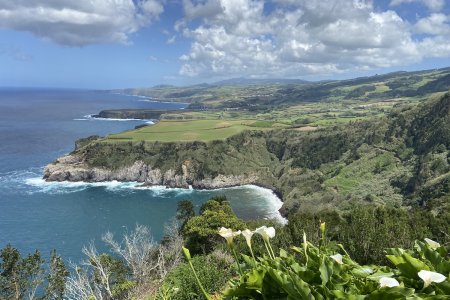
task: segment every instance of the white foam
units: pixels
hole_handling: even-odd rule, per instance
[[[92,115],[87,115],[83,117],[85,118],[76,118],[72,120],[77,121],[116,121],[120,122],[133,121],[139,121],[144,122],[147,124],[154,124],[153,120],[143,119],[129,118],[125,119],[117,118],[109,118],[95,117]]]
[[[189,105],[189,103],[179,102],[172,101],[174,102],[168,101],[162,101],[156,100],[149,98],[144,97],[146,96],[141,97],[146,99],[140,99],[136,101],[143,102],[157,103],[170,104],[183,104],[187,106]],[[183,108],[178,108],[181,109],[185,109]]]
[[[231,187],[206,190],[194,190],[191,185],[187,188],[170,188],[161,185],[157,186],[144,186],[139,182],[122,182],[116,181],[94,182],[72,182],[68,181],[56,182],[49,182],[39,177],[25,179],[25,183],[30,186],[37,188],[39,192],[54,194],[58,194],[78,192],[91,187],[104,187],[109,191],[132,190],[146,190],[150,191],[156,196],[163,196],[170,193],[183,194],[190,194],[194,192],[202,192],[221,191],[243,189],[247,189],[250,194],[256,195],[264,199],[268,214],[265,218],[268,219],[273,219],[282,224],[287,224],[287,219],[282,216],[279,211],[283,203],[281,200],[272,190],[254,185],[247,185]]]
[[[50,182],[43,179],[39,177],[25,179],[25,183],[30,186],[37,188],[39,192],[50,193],[50,194],[57,193],[69,193],[81,191],[88,188],[93,187],[104,187],[108,190],[112,191],[123,190],[127,190],[131,189],[135,187],[140,184],[137,182],[122,182],[116,181],[94,182],[81,182],[83,181],[76,182],[66,181],[56,182],[54,181]]]
[[[274,219],[280,223],[284,225],[287,224],[288,220],[281,215],[279,211],[283,204],[281,200],[272,190],[258,186],[252,185],[245,185],[244,187],[251,189],[252,191],[258,193],[262,197],[267,200],[266,201],[270,209],[269,210],[271,213],[265,218],[270,219]]]

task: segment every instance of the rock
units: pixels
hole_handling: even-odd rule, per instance
[[[208,178],[201,180],[195,180],[192,185],[195,189],[214,189],[228,187],[257,183],[258,179],[258,176],[254,175],[247,176],[243,175],[219,175],[214,178]]]
[[[92,168],[87,165],[80,156],[74,155],[68,155],[60,158],[54,163],[47,166],[44,171],[44,179],[48,181],[74,181],[97,182],[117,180],[118,181],[132,181],[141,182],[148,186],[157,185],[164,185],[171,188],[188,188],[191,183],[194,188],[201,189],[213,189],[243,185],[248,184],[256,184],[258,181],[258,175],[224,175],[220,174],[213,178],[209,178],[199,179],[194,167],[190,161],[186,161],[181,165],[182,174],[178,174],[174,169],[169,169],[163,174],[160,169],[155,169],[141,161],[134,162],[133,165],[114,170],[99,168]]]
[[[163,183],[162,173],[161,173],[160,169],[153,169],[149,168],[145,182],[146,185],[162,185]]]
[[[124,182],[127,181],[133,181],[140,182],[147,186],[162,185],[172,188],[188,188],[191,184],[193,188],[200,189],[214,189],[244,185],[249,184],[258,184],[259,178],[257,174],[239,175],[228,175],[220,174],[214,177],[203,178],[203,174],[199,173],[200,168],[193,162],[189,160],[185,160],[180,167],[168,169],[163,171],[158,168],[154,168],[143,161],[135,161],[132,165],[116,169],[109,169],[97,167],[91,167],[85,162],[81,156],[74,154],[61,157],[54,163],[48,165],[44,171],[44,179],[48,181],[71,181],[100,182],[116,180]]]

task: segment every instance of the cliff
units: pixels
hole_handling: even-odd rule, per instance
[[[97,115],[93,115],[93,117],[102,118],[125,119],[159,119],[162,114],[180,113],[180,110],[165,110],[143,109],[115,109],[111,110],[104,110],[100,111]],[[188,112],[193,110],[181,110],[184,112]]]
[[[163,185],[172,188],[187,188],[190,186],[197,189],[212,189],[236,186],[248,184],[257,184],[259,177],[255,174],[245,175],[219,175],[215,177],[199,179],[197,174],[191,172],[189,166],[189,161],[184,162],[181,166],[183,173],[178,175],[175,169],[170,169],[163,171],[158,168],[153,168],[142,161],[136,161],[131,166],[118,168],[114,170],[96,167],[91,167],[85,164],[80,156],[74,154],[59,158],[55,163],[47,166],[44,171],[44,179],[51,181],[69,181],[100,182],[116,180],[117,181],[133,181],[140,182],[148,186],[158,186]]]
[[[309,211],[349,207],[354,201],[375,203],[394,206],[428,205],[437,209],[444,209],[448,204],[450,197],[450,94],[438,99],[433,99],[414,108],[401,108],[384,118],[309,132],[301,132],[294,129],[280,129],[265,131],[245,131],[224,140],[205,142],[162,142],[144,141],[136,142],[126,141],[114,142],[93,138],[78,142],[76,151],[45,167],[44,179],[51,181],[136,181],[148,185],[164,185],[170,187],[189,187],[206,189],[227,187],[246,184],[254,184],[270,188],[283,198],[282,213],[286,214],[300,210]]]

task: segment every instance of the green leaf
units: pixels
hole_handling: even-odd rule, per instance
[[[319,269],[320,273],[321,281],[322,279],[322,284],[325,286],[330,281],[332,276],[334,273],[334,265],[332,261],[325,259],[324,259]]]
[[[361,300],[365,299],[366,296],[364,295],[357,295],[346,293],[342,291],[338,290],[331,290],[332,294],[338,299],[356,300]]]
[[[383,300],[400,299],[404,299],[413,295],[414,295],[414,289],[401,287],[394,287],[392,288],[381,288],[375,291],[366,297],[365,299],[370,300]]]
[[[428,270],[430,269],[426,264],[419,260],[413,257],[409,254],[405,252],[400,256],[389,255],[385,256],[401,271],[402,275],[406,276],[407,277],[417,279],[419,278],[417,274],[420,270]]]

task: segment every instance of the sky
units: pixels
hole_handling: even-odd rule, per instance
[[[402,70],[407,71],[450,67],[450,0],[192,0],[0,0],[0,86],[27,87],[93,88],[101,89],[135,87],[148,87],[160,84],[189,85],[239,77],[254,78],[298,78],[308,80],[339,79],[367,76]]]

